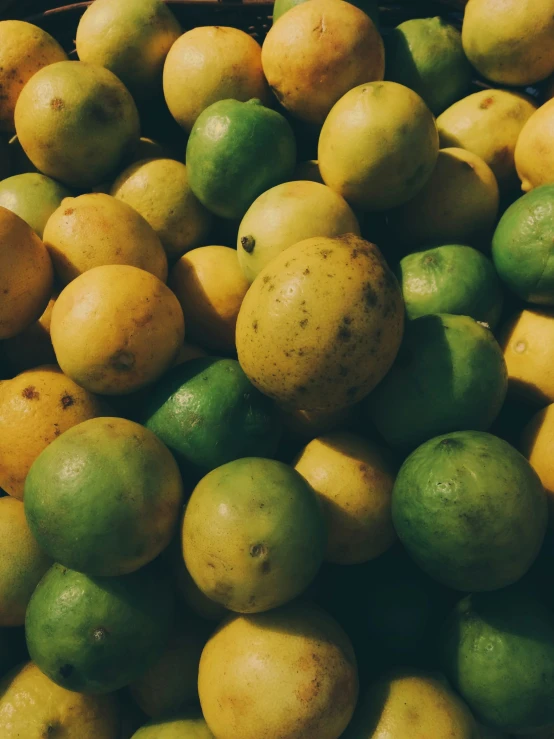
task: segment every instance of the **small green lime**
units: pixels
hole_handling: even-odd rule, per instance
[[[15,213],[28,223],[41,239],[46,223],[52,214],[60,205],[63,199],[73,195],[69,190],[50,178],[38,173],[25,173],[10,177],[0,182],[0,205]]]

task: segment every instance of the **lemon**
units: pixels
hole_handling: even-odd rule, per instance
[[[515,150],[515,163],[518,175],[521,181],[521,188],[525,192],[542,185],[554,182],[554,156],[552,152],[554,141],[554,98],[543,105],[528,119],[519,136]]]

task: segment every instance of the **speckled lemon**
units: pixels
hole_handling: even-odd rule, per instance
[[[83,387],[93,392],[111,395],[130,393],[154,381],[172,365],[184,340],[184,320],[182,310],[176,297],[163,282],[148,272],[128,265],[108,265],[94,268],[77,277],[61,292],[54,306],[51,324],[51,335],[58,362],[65,373]]]
[[[45,366],[22,373],[13,379],[0,383],[0,486],[13,496],[22,500],[24,492],[24,485],[27,474],[36,457],[55,439],[68,429],[81,422],[104,414],[105,408],[100,400],[79,386],[55,366]]]
[[[298,410],[336,410],[354,404],[372,390],[388,371],[398,351],[403,331],[404,309],[399,284],[376,246],[351,233],[337,238],[317,237],[303,241],[285,250],[259,273],[245,297],[238,317],[236,338],[239,361],[251,382],[263,392],[278,401]]]
[[[25,221],[7,209],[0,206],[0,339],[6,339],[17,335],[36,321],[45,309],[52,293],[54,273],[50,257],[42,241]]]

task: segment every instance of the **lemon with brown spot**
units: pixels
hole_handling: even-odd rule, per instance
[[[392,521],[391,502],[395,476],[394,467],[385,450],[378,448],[359,436],[343,432],[320,437],[313,440],[301,451],[295,462],[295,468],[318,494],[327,521],[328,535],[326,560],[340,564],[358,564],[374,559],[390,548],[396,539]]]
[[[158,235],[170,259],[176,259],[185,252],[199,245],[208,233],[212,223],[212,215],[197,199],[190,188],[186,166],[182,163],[169,158],[157,158],[135,163],[121,173],[111,188],[111,195],[130,206],[146,220]]]
[[[58,362],[65,373],[81,386],[95,393],[114,395],[130,393],[156,380],[173,364],[184,340],[184,320],[181,307],[176,297],[164,283],[149,272],[127,265],[107,265],[90,269],[72,281],[60,294],[54,306],[51,324],[51,335]]]
[[[37,321],[16,336],[4,341],[4,347],[5,355],[13,371],[19,373],[43,365],[56,363],[56,359],[50,336],[50,325],[52,312],[57,293],[55,293],[50,300],[43,313]]]
[[[7,209],[0,205],[0,339],[8,339],[22,332],[38,319],[46,307],[52,293],[54,273],[50,257],[42,241],[25,221]]]
[[[281,184],[268,190],[257,198],[247,211],[240,224],[237,239],[237,251],[240,267],[248,281],[252,282],[260,271],[285,249],[303,240],[317,236],[335,237],[347,233],[360,234],[360,228],[356,217],[350,207],[342,197],[326,186],[312,181],[294,181]]]
[[[0,486],[16,498],[23,499],[25,479],[32,464],[46,446],[68,429],[88,419],[104,415],[106,409],[101,400],[79,386],[56,366],[44,366],[23,373],[12,379],[0,383]]]
[[[201,658],[199,676],[199,695],[204,716],[209,727],[218,739],[258,739],[261,735],[266,739],[339,739],[351,718],[358,695],[358,681],[356,661],[352,645],[340,626],[324,612],[311,606],[298,604],[261,614],[233,618],[224,623],[206,645]]]
[[[67,59],[66,53],[57,41],[49,34],[37,26],[27,22],[16,20],[5,20],[0,23],[0,131],[15,132],[14,113],[18,98],[23,88],[33,75],[47,65]]]
[[[454,692],[441,674],[420,672],[416,670],[400,670],[385,675],[371,684],[361,698],[355,717],[344,735],[344,739],[398,739],[403,736],[418,739],[480,739],[480,733],[471,712],[464,702]]]
[[[554,140],[554,102],[552,98],[543,105],[528,119],[519,136],[515,150],[515,163],[518,175],[521,181],[521,188],[525,193],[536,187],[554,182],[554,156],[552,152]]]
[[[56,274],[62,284],[66,284],[88,270],[98,266],[118,264],[134,266],[151,273],[163,281],[167,280],[168,267],[167,258],[159,238],[150,225],[133,207],[105,193],[91,193],[72,198],[65,198],[49,219],[44,230],[44,242],[50,254]]]
[[[281,104],[297,117],[314,124],[322,124],[334,104],[348,91],[360,84],[384,78],[384,46],[380,34],[371,18],[361,10],[350,3],[333,0],[315,0],[292,7],[269,32],[262,47],[262,62],[265,75],[273,91]]]
[[[236,250],[225,246],[212,245],[197,248],[183,255],[173,268],[169,280],[169,285],[179,300],[184,313],[188,337],[209,349],[224,351],[235,351],[235,331],[238,313],[249,285],[240,268]]]
[[[251,285],[239,312],[236,337],[239,362],[252,383],[266,394],[293,409],[333,411],[354,404],[371,391],[388,371],[397,353],[403,332],[404,308],[399,285],[377,247],[354,234],[334,238],[318,237],[302,241],[284,251],[262,270]]]
[[[442,148],[452,147],[463,148],[480,157],[489,165],[496,177],[501,190],[508,190],[519,184],[515,167],[514,154],[518,138],[525,124],[537,109],[536,103],[528,96],[510,91],[494,89],[485,89],[470,95],[452,105],[437,118],[440,142]]]
[[[189,133],[197,118],[207,107],[220,100],[233,99],[243,102],[256,98],[269,105],[271,96],[262,68],[260,45],[247,33],[237,28],[222,26],[205,26],[192,29],[181,36],[173,45],[166,58],[163,76],[163,84],[166,103],[173,117]]]
[[[535,414],[523,431],[521,443],[521,450],[539,476],[547,494],[547,498],[549,506],[549,513],[550,525],[554,527],[554,404],[550,404]]]
[[[526,309],[516,314],[502,327],[499,339],[507,366],[509,383],[511,389],[542,406],[554,402],[554,312]]]
[[[74,739],[120,739],[120,719],[118,703],[116,695],[87,695],[67,690],[55,684],[31,661],[17,668],[5,676],[0,684],[0,734],[3,739]]]
[[[52,564],[49,558],[42,552],[28,527],[22,502],[10,497],[2,497],[0,503],[0,627],[7,627],[24,625],[26,608],[33,592],[39,581]]]

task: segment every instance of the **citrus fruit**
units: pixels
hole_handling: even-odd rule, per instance
[[[199,664],[202,651],[213,629],[211,625],[200,619],[178,611],[173,630],[166,648],[157,661],[153,664],[136,680],[128,688],[132,697],[144,713],[150,717],[158,718],[169,716],[198,701],[198,692],[197,687]]]
[[[247,281],[252,282],[262,269],[285,249],[303,240],[317,236],[335,237],[347,233],[360,234],[360,228],[356,216],[343,198],[325,185],[310,181],[294,181],[281,184],[267,191],[257,198],[247,211],[239,227],[237,245],[239,263]]]
[[[196,120],[203,111],[215,102],[232,99],[243,102],[256,98],[265,103],[270,103],[270,92],[262,69],[260,45],[247,33],[237,28],[221,26],[202,26],[187,31],[174,43],[165,61],[163,80],[165,99],[173,117],[186,131],[190,132]]]
[[[455,103],[441,114],[437,119],[441,148],[458,147],[465,149],[480,157],[489,165],[496,177],[503,192],[519,185],[514,162],[514,153],[517,140],[524,125],[537,109],[535,102],[529,97],[509,90],[485,89],[470,95]]]
[[[236,460],[217,468],[204,477],[196,487],[187,505],[182,529],[185,564],[194,581],[208,597],[237,612],[253,613],[271,609],[289,601],[303,592],[314,578],[322,562],[326,543],[326,528],[317,497],[299,473],[283,463],[267,459],[250,457]]]
[[[3,739],[38,739],[63,737],[63,739],[119,739],[120,719],[117,698],[112,695],[86,695],[67,690],[57,685],[41,672],[35,664],[29,662],[16,668],[4,677],[0,685],[0,731]]]
[[[238,458],[249,456],[272,456],[276,450],[280,434],[280,425],[274,403],[251,385],[236,359],[198,358],[173,369],[150,391],[141,414],[142,422],[164,442],[180,462],[192,465],[205,472]]]
[[[488,430],[504,403],[508,385],[506,365],[500,348],[491,331],[468,316],[441,314],[431,314],[409,321],[397,359],[391,370],[367,401],[367,409],[373,422],[389,445],[411,449],[439,434],[460,430]]]
[[[354,234],[334,238],[318,237],[302,241],[281,253],[259,273],[243,301],[237,323],[237,349],[240,363],[252,383],[266,394],[294,409],[305,410],[337,410],[356,403],[378,384],[389,369],[397,353],[402,336],[404,312],[399,286],[378,248]]]
[[[31,658],[43,673],[60,686],[81,693],[109,693],[128,685],[158,659],[166,645],[174,617],[172,590],[160,570],[152,566],[122,577],[94,578],[56,564],[50,568],[37,587],[28,606],[25,626],[27,643]]]
[[[526,309],[516,313],[502,328],[499,340],[503,350],[507,368],[510,388],[517,393],[542,406],[554,402],[554,314],[548,311]]]
[[[50,254],[57,277],[62,284],[66,284],[84,272],[95,267],[113,264],[130,265],[151,273],[164,282],[167,277],[167,259],[160,240],[152,228],[134,208],[109,195],[102,193],[92,193],[73,198],[66,198],[50,217],[44,230],[44,242]]]
[[[327,523],[328,535],[326,560],[343,564],[356,564],[379,556],[394,543],[396,536],[392,525],[391,500],[395,474],[393,463],[384,451],[368,442],[363,438],[350,433],[339,432],[314,439],[302,450],[295,461],[295,468],[316,492],[321,502]]]
[[[418,94],[395,82],[374,82],[356,87],[345,94],[333,107],[326,119],[320,134],[318,148],[318,161],[321,174],[325,183],[340,194],[351,204],[365,210],[376,211],[392,208],[413,198],[429,178],[435,166],[438,154],[438,135],[434,117]]]
[[[547,494],[549,506],[551,524],[554,524],[554,466],[552,456],[554,448],[554,405],[550,404],[545,408],[537,412],[523,430],[521,445],[521,450],[539,476]]]
[[[45,225],[51,215],[59,206],[64,198],[70,197],[71,193],[57,182],[39,173],[28,173],[9,177],[0,182],[0,205],[15,213],[28,223],[41,239],[42,238]]]
[[[392,506],[393,521],[399,538],[416,563],[428,574],[449,587],[467,591],[495,590],[514,583],[525,574],[535,559],[541,546],[547,523],[547,501],[539,477],[524,457],[506,442],[490,434],[474,431],[461,431],[433,438],[414,451],[403,464],[398,474],[393,491]]]
[[[215,214],[228,219],[240,219],[253,202],[262,192],[287,179],[294,169],[296,154],[296,143],[291,127],[283,116],[261,104],[259,98],[247,101],[221,100],[207,107],[196,120],[187,143],[186,158],[190,187],[198,199]],[[226,176],[221,178],[221,172],[225,172]]]
[[[9,210],[0,205],[0,273],[1,277],[0,302],[0,339],[10,338],[22,332],[38,319],[47,305],[52,293],[53,283],[53,267],[47,251],[42,241],[25,221]]]
[[[495,267],[502,281],[524,301],[542,305],[554,305],[554,207],[552,203],[554,192],[554,184],[539,187],[518,199],[505,211],[495,231],[492,243],[492,255]]]
[[[408,736],[412,739],[426,739],[431,736],[435,739],[481,739],[475,721],[468,707],[454,692],[440,674],[430,673],[412,669],[404,669],[389,672],[373,682],[362,696],[354,718],[344,735],[344,739],[395,739]]]
[[[165,158],[155,158],[136,162],[122,172],[116,180],[111,189],[111,195],[130,206],[146,219],[159,237],[170,259],[178,258],[185,252],[198,245],[205,237],[211,225],[211,214],[204,208],[193,194],[188,181],[187,168],[181,162]]]
[[[0,384],[0,484],[11,496],[23,499],[25,480],[32,463],[47,446],[64,432],[79,423],[105,414],[106,408],[100,400],[64,375],[56,365],[50,365],[34,368]]]
[[[208,642],[201,658],[199,678],[199,695],[206,723],[218,739],[257,739],[264,734],[268,737],[286,737],[290,739],[339,739],[350,720],[357,699],[358,683],[355,656],[348,637],[331,617],[315,607],[296,605],[261,614],[235,617],[227,621]],[[236,704],[244,707],[239,712],[235,708]]]
[[[161,91],[163,67],[168,52],[181,33],[180,25],[166,4],[158,0],[134,0],[132,4],[124,0],[102,0],[86,9],[79,22],[76,37],[77,54],[82,62],[99,65],[110,70],[122,81],[136,99],[147,99]]]
[[[493,329],[500,318],[503,302],[503,298],[499,280],[492,263],[482,253],[471,247],[458,244],[450,244],[414,252],[404,257],[400,262],[398,272],[408,319],[414,319],[424,315],[440,313],[469,316],[478,321],[486,323]]]
[[[25,511],[31,530],[41,546],[54,560],[74,569],[94,575],[123,575],[138,569],[156,557],[169,543],[176,527],[182,501],[182,481],[175,461],[165,446],[147,429],[126,419],[105,417],[93,419],[74,426],[49,445],[34,462],[25,482]]]
[[[526,122],[518,138],[514,156],[516,169],[521,182],[521,189],[526,192],[542,185],[554,183],[554,158],[551,153],[551,149],[554,138],[554,100],[549,100],[536,111]]]
[[[460,33],[456,28],[441,17],[416,18],[405,21],[395,28],[386,38],[386,79],[405,85],[420,95],[433,113],[437,115],[464,95],[468,89],[471,81],[471,67],[464,53]]]
[[[37,321],[10,339],[4,340],[4,350],[5,356],[14,373],[18,373],[47,364],[56,364],[56,359],[50,336],[50,326],[52,310],[57,295],[54,294],[42,314]]]
[[[17,20],[5,20],[0,23],[0,130],[10,132],[15,131],[14,118],[14,112],[18,98],[23,88],[33,75],[45,66],[68,59],[65,52],[57,41],[47,32],[33,24]]]
[[[223,246],[212,245],[194,249],[183,255],[175,264],[170,274],[169,285],[177,297],[182,307],[187,328],[187,337],[215,351],[234,352],[236,323],[241,304],[250,284],[241,271],[236,250]]]
[[[172,364],[184,340],[184,322],[182,310],[175,295],[155,276],[134,266],[124,265],[106,265],[91,269],[80,275],[62,290],[54,305],[51,324],[51,337],[58,361],[63,371],[80,385],[93,392],[115,395],[135,391],[160,377]]]
[[[0,627],[23,625],[27,606],[34,589],[51,564],[49,559],[40,549],[30,531],[26,521],[23,503],[8,496],[0,499],[0,548],[1,552],[0,587]]]
[[[192,709],[173,717],[153,721],[140,728],[130,739],[215,739],[202,716],[200,711]]]
[[[139,117],[134,101],[127,89],[113,73],[100,66],[74,61],[65,61],[52,64],[36,73],[25,87],[18,100],[15,112],[16,131],[21,146],[33,164],[44,174],[72,187],[85,188],[98,184],[113,174],[126,156],[139,141]]]
[[[377,28],[379,27],[379,7],[378,0],[350,0],[352,4],[364,11],[373,21]],[[272,21],[274,23],[289,10],[299,4],[307,0],[276,0],[273,10]]]
[[[441,636],[441,651],[445,672],[455,688],[467,702],[477,718],[485,724],[497,729],[520,733],[544,727],[554,722],[554,708],[551,698],[554,682],[554,629],[551,612],[524,590],[515,586],[497,592],[473,594],[461,600],[448,618]]]
[[[460,148],[440,149],[434,170],[422,189],[413,198],[391,214],[395,230],[405,242],[413,246],[431,243],[448,243],[479,244],[480,240],[489,239],[496,222],[499,204],[499,188],[491,168],[477,155]]]
[[[550,2],[546,0],[475,0],[469,0],[465,8],[462,36],[464,50],[471,64],[485,77],[493,82],[506,85],[519,86],[531,85],[549,76],[554,70],[554,19]]]
[[[282,22],[272,26],[263,44],[262,51],[263,70],[270,86],[280,103],[296,117],[314,124],[322,124],[334,104],[348,91],[360,84],[384,78],[384,48],[382,39],[375,25],[368,15],[351,3],[332,0],[316,0],[309,3],[301,3],[290,9],[282,18]]]

